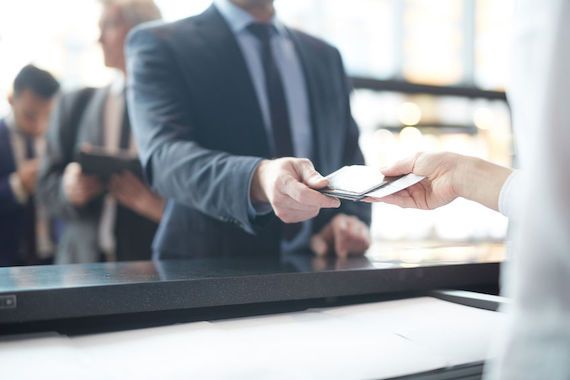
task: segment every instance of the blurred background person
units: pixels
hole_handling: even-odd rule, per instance
[[[164,201],[157,195],[140,179],[130,172],[115,175],[107,182],[96,177],[83,174],[80,165],[74,161],[78,151],[88,146],[98,146],[110,151],[129,151],[135,154],[136,148],[131,137],[130,125],[125,100],[125,66],[124,45],[127,34],[137,24],[162,18],[160,12],[152,0],[104,0],[100,24],[100,42],[104,55],[105,65],[117,70],[116,79],[109,85],[99,89],[85,88],[63,95],[58,103],[51,122],[51,131],[48,143],[48,155],[42,170],[40,182],[41,197],[46,203],[53,214],[62,218],[67,222],[56,260],[57,263],[91,262],[103,259],[124,261],[149,259],[152,240],[163,211]]]
[[[50,263],[53,258],[55,239],[55,231],[44,207],[36,201],[36,186],[38,174],[38,163],[45,150],[45,134],[54,97],[60,88],[59,83],[51,74],[32,65],[27,65],[17,74],[13,86],[13,92],[8,98],[12,110],[4,119],[0,119],[0,266],[27,265]]]

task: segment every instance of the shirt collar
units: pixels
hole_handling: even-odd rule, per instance
[[[123,94],[125,87],[125,78],[123,74],[119,71],[118,70],[110,85],[110,92],[114,95],[119,95]]]
[[[226,21],[229,25],[234,34],[238,34],[245,30],[249,24],[256,22],[256,20],[247,12],[234,4],[228,0],[214,0],[215,5]],[[282,36],[284,35],[285,29],[284,25],[274,16],[270,22],[274,26],[278,34]]]

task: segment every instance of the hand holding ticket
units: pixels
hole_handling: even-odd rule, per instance
[[[344,167],[326,177],[330,183],[327,188],[320,190],[323,194],[338,198],[354,201],[362,201],[365,197],[368,200],[379,200],[386,196],[397,192],[415,184],[421,181],[425,177],[416,175],[412,173],[406,175],[394,177],[386,177],[377,169],[368,166],[360,165],[353,165]]]

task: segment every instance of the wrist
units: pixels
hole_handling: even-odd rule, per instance
[[[268,160],[262,160],[257,166],[255,170],[253,175],[252,180],[250,191],[250,195],[252,202],[257,204],[264,203],[268,203],[269,199],[263,185],[263,178],[267,169],[267,167],[270,161]]]
[[[459,176],[458,177],[457,191],[458,195],[466,199],[474,201],[492,209],[498,210],[498,202],[501,189],[510,174],[512,170],[481,159],[471,157],[467,157],[458,167]]]
[[[149,199],[141,203],[140,201],[136,207],[138,212],[146,216],[153,221],[158,223],[161,219],[163,214],[165,203],[163,199],[157,195],[151,192]]]
[[[477,176],[475,172],[477,169],[477,159],[472,157],[464,156],[458,156],[459,158],[456,162],[455,174],[453,177],[453,187],[456,194],[459,197],[471,200],[473,187],[477,182]]]

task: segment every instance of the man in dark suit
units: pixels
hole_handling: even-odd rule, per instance
[[[212,257],[263,256],[309,248],[321,255],[334,251],[340,256],[363,253],[369,244],[370,209],[368,205],[355,203],[340,204],[339,200],[324,196],[315,190],[328,184],[318,172],[329,173],[345,165],[364,163],[358,144],[358,129],[351,115],[348,83],[338,51],[323,41],[286,27],[276,19],[272,0],[217,0],[203,14],[167,25],[153,25],[141,28],[132,33],[127,44],[130,114],[147,177],[158,192],[169,199],[154,245],[155,253],[162,258]]]
[[[62,95],[53,113],[48,141],[48,153],[41,171],[39,189],[40,195],[53,214],[67,222],[59,247],[56,259],[56,263],[95,262],[103,259],[124,261],[149,259],[151,255],[151,243],[163,211],[164,201],[141,180],[128,171],[114,177],[107,183],[98,177],[85,175],[75,157],[78,151],[93,146],[102,147],[109,151],[125,151],[136,152],[136,147],[131,138],[130,124],[126,109],[124,91],[124,74],[125,68],[124,43],[127,34],[135,25],[160,18],[160,12],[152,0],[104,0],[100,23],[100,41],[106,66],[117,69],[117,76],[111,85],[97,89],[87,88]]]
[[[9,98],[12,112],[5,118],[0,120],[0,266],[27,265],[49,263],[53,259],[54,247],[54,239],[52,225],[43,207],[36,202],[36,186],[38,167],[38,157],[42,155],[45,147],[44,134],[48,124],[48,118],[52,105],[54,96],[59,89],[59,84],[51,74],[32,65],[28,65],[19,72],[14,81],[13,93]]]

